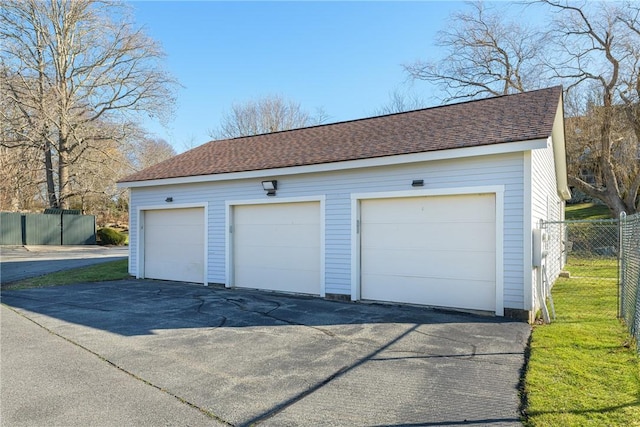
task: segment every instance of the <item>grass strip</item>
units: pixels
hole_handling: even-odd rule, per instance
[[[61,271],[4,285],[2,290],[19,290],[81,283],[127,279],[129,277],[128,268],[128,259],[111,261],[74,269]]]
[[[582,220],[605,219],[611,219],[611,213],[607,206],[593,203],[582,203],[580,204],[566,205],[565,212],[565,220]]]
[[[617,281],[588,278],[559,278],[552,291],[557,315],[557,319],[549,325],[538,325],[534,327],[530,345],[530,353],[525,380],[525,426],[640,426],[640,361],[626,328],[617,317]],[[615,274],[616,263],[612,261],[606,269],[602,264],[597,264],[598,273],[609,277]],[[566,267],[571,272],[577,270],[583,273],[588,273],[582,261]]]

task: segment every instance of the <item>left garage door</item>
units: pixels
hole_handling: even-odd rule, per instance
[[[204,208],[189,208],[184,209],[149,210],[144,212],[144,277],[148,278],[199,283],[204,283],[205,229]]]
[[[234,207],[233,222],[233,259],[234,285],[240,287],[319,295],[321,291],[321,249],[320,202],[297,202],[250,205],[239,205]]]

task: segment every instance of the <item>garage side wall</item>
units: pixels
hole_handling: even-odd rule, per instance
[[[555,168],[554,152],[550,141],[548,148],[531,150],[531,208],[532,212],[531,225],[532,230],[540,227],[540,221],[562,221],[564,217],[565,201],[559,196]],[[546,264],[548,278],[552,283],[558,276],[562,267],[562,259],[547,259]],[[527,260],[531,272],[533,310],[537,309],[535,294],[538,283],[541,279],[541,270],[533,268],[531,260]],[[547,253],[562,254],[561,248],[547,248]],[[545,242],[544,245],[553,244],[561,244],[558,242]]]
[[[416,188],[420,190],[499,185],[504,186],[504,304],[507,308],[524,309],[524,261],[523,257],[524,215],[524,162],[522,153],[508,154],[357,169],[281,176],[265,174],[259,178],[204,183],[135,188],[131,189],[130,210],[130,272],[135,275],[138,263],[136,247],[138,240],[137,210],[141,206],[169,205],[164,200],[171,196],[175,204],[208,203],[208,283],[224,283],[226,279],[225,262],[225,241],[227,231],[225,225],[226,201],[232,201],[325,196],[325,290],[327,294],[351,295],[351,193],[410,191],[412,180],[424,179],[424,186]],[[277,196],[267,198],[260,182],[265,179],[278,179]]]

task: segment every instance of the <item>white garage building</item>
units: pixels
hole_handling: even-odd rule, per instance
[[[472,310],[527,319],[536,308],[536,270],[532,265],[532,230],[543,220],[563,219],[565,201],[568,197],[561,87],[554,88],[390,115],[208,143],[123,179],[119,185],[130,188],[130,273],[136,277],[171,280],[315,295],[330,298],[396,302]]]

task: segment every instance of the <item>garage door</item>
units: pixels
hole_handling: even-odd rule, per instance
[[[234,286],[320,295],[320,265],[321,261],[320,242],[320,202],[305,202],[303,203],[286,203],[234,206],[233,245]]]
[[[149,278],[200,283],[204,283],[204,250],[205,234],[204,208],[190,208],[188,209],[174,209],[145,211],[144,218],[144,277]]]
[[[494,311],[496,307],[496,243],[495,196],[491,194],[481,195],[465,195],[378,199],[361,201],[361,293],[363,299],[421,304],[448,307]]]

